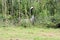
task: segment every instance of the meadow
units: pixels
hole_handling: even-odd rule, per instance
[[[60,29],[59,28],[53,29],[55,28],[38,28],[34,27],[30,28],[32,27],[28,28],[18,27],[0,27],[0,40],[60,40]]]

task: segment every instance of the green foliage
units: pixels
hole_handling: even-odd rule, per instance
[[[30,18],[32,16],[30,15],[30,7],[34,7],[34,9],[33,9],[33,13],[35,15],[35,23],[34,24],[36,24],[36,25],[41,25],[42,24],[42,25],[48,25],[51,26],[52,25],[55,26],[57,23],[60,23],[60,3],[59,0],[7,0],[5,2],[2,2],[2,0],[0,0],[0,13],[1,15],[0,15],[0,18],[2,18],[1,16],[3,16],[4,19],[8,19],[8,20],[13,21],[14,24],[16,24],[17,23],[18,24],[20,22],[20,19],[26,19],[26,18]],[[25,25],[25,24],[27,25],[30,23],[27,24],[24,22],[22,23],[23,24]],[[2,6],[2,4],[6,4]],[[55,19],[55,20],[52,20],[52,19]],[[4,7],[3,6],[4,6]],[[29,14],[29,15],[28,15]],[[15,20],[15,21],[14,21]],[[53,22],[52,21],[53,21]],[[54,25],[55,24],[55,25]]]

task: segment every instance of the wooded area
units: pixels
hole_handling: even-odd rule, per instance
[[[2,27],[9,26],[14,26],[12,25],[17,26],[22,26],[26,27],[31,26],[36,26],[49,27],[60,27],[60,0],[0,0],[0,26],[4,26]],[[32,9],[31,10],[31,8],[32,8]]]

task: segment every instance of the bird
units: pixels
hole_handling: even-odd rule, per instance
[[[33,15],[33,11],[34,7],[30,7],[30,11],[31,15]]]

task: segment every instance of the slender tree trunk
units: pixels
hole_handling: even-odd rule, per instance
[[[16,14],[15,16],[13,5],[14,5],[14,0],[12,0],[11,5],[11,9],[12,21],[13,25],[15,25],[15,21],[13,21],[17,18],[15,18]]]
[[[6,0],[2,0],[2,8],[3,18],[4,16],[4,5],[5,7],[4,2]]]
[[[7,16],[6,15],[6,2],[5,4],[6,0],[2,0],[2,9],[3,17]]]
[[[19,18],[20,20],[20,1],[22,0],[18,0],[18,4],[19,8],[18,10]]]
[[[11,9],[11,14],[14,15],[14,11],[13,13],[14,10],[13,8],[14,2],[14,0],[12,0]]]
[[[25,3],[25,12],[26,18],[28,18],[27,11],[27,5]]]
[[[8,21],[7,20],[7,14],[6,16],[7,10],[7,6],[6,1],[8,0],[2,0],[2,9],[3,17],[4,17],[3,21],[5,21],[5,24],[6,26]]]

